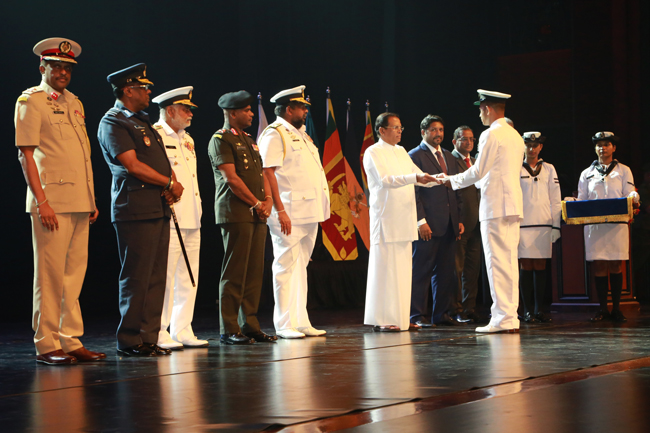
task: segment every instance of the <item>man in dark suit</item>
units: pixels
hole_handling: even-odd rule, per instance
[[[456,246],[456,273],[458,281],[458,288],[456,302],[456,310],[458,314],[454,317],[461,322],[477,322],[481,319],[475,312],[476,300],[478,289],[478,277],[481,267],[481,246],[480,225],[478,225],[480,193],[476,186],[472,185],[459,191],[462,197],[462,223],[464,227],[464,232]],[[462,125],[455,130],[452,142],[454,146],[452,154],[455,158],[455,163],[459,173],[465,171],[475,163],[475,158],[469,156],[474,147],[475,139],[472,131],[468,126]]]
[[[456,239],[465,231],[461,222],[461,211],[462,201],[460,193],[446,187],[422,188],[416,186],[416,197],[419,239],[413,243],[411,314],[411,323],[424,327],[429,327],[433,325],[459,325],[457,321],[448,314],[452,310],[457,288],[454,275],[455,247]],[[422,138],[420,145],[408,153],[413,161],[422,171],[432,174],[444,173],[450,175],[458,173],[455,159],[450,152],[441,148],[441,144],[444,138],[444,121],[439,116],[427,115],[422,121],[420,126]],[[433,299],[433,311],[430,323],[426,318],[429,287],[431,287]]]

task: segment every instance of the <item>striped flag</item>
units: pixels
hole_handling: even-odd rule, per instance
[[[256,139],[257,143],[258,142],[261,135],[264,130],[268,125],[268,123],[262,104],[262,100],[261,93],[258,93],[258,131]]]
[[[326,137],[323,156],[323,165],[327,180],[330,194],[330,207],[331,213],[329,219],[321,223],[323,243],[331,254],[335,261],[353,260],[358,257],[358,253],[355,232],[354,221],[349,204],[350,198],[346,176],[346,162],[342,152],[340,140],[335,121],[333,109],[328,88],[327,107],[328,116],[327,118]]]
[[[360,156],[361,174],[364,188],[367,196],[368,191],[368,187],[366,174],[363,163],[364,154],[367,148],[375,143],[375,139],[373,133],[372,122],[369,109],[369,100],[366,103],[366,124],[364,136]]]

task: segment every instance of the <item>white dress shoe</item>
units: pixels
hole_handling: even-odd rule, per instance
[[[481,327],[477,327],[474,332],[481,333],[514,333],[519,332],[519,329],[515,328],[503,328],[495,326],[488,324],[488,325]]]
[[[295,339],[304,338],[305,334],[296,330],[296,329],[292,328],[288,328],[286,329],[280,330],[276,332],[276,335],[282,338],[287,339]]]
[[[193,338],[182,340],[181,342],[184,347],[191,348],[199,348],[208,347],[210,343],[206,340],[202,340],[197,338],[198,337],[193,337]]]
[[[321,336],[326,334],[326,331],[316,329],[310,326],[311,327],[301,327],[297,328],[298,331],[309,337],[314,337]]]
[[[176,350],[180,350],[184,347],[182,343],[177,342],[170,338],[167,339],[159,337],[157,344],[160,347],[165,349]]]

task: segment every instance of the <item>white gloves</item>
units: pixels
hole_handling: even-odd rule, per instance
[[[574,197],[565,197],[564,200],[565,201],[567,202],[572,201],[576,201],[578,200]]]
[[[561,232],[559,229],[553,228],[551,234],[551,239],[552,243],[555,243],[561,236]]]
[[[640,202],[640,196],[636,191],[632,191],[628,196],[633,198],[634,203],[639,204]]]

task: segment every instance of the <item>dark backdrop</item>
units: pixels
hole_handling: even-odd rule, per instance
[[[274,119],[268,99],[279,90],[305,83],[312,101],[314,121],[322,145],[325,126],[325,89],[330,87],[339,130],[345,138],[345,103],[350,97],[358,147],[363,137],[365,100],[369,100],[373,119],[388,103],[390,111],[400,112],[405,131],[402,144],[409,150],[419,143],[418,121],[431,112],[446,119],[445,147],[451,149],[451,134],[457,125],[469,124],[477,136],[483,129],[473,104],[477,87],[514,93],[506,114],[514,119],[518,131],[541,130],[548,138],[542,156],[557,167],[567,192],[575,189],[579,172],[595,158],[589,138],[598,130],[611,130],[624,137],[616,156],[638,173],[645,156],[641,151],[648,109],[640,103],[648,100],[648,87],[641,79],[648,70],[648,7],[645,2],[604,0],[532,0],[525,2],[512,0],[410,1],[401,0],[253,1],[158,1],[128,2],[70,1],[66,2],[6,1],[0,6],[4,51],[2,57],[4,88],[0,119],[8,137],[1,153],[5,162],[2,255],[4,302],[0,303],[0,321],[29,320],[31,307],[32,253],[29,217],[24,212],[25,185],[14,147],[12,118],[15,101],[22,90],[39,84],[38,59],[31,51],[34,43],[51,36],[69,37],[81,44],[83,50],[69,87],[85,104],[89,137],[94,141],[93,162],[100,219],[91,229],[89,267],[81,299],[84,315],[117,314],[117,289],[118,261],[114,230],[109,220],[110,176],[95,137],[99,120],[114,101],[105,77],[112,72],[142,61],[148,64],[148,76],[155,84],[152,96],[180,86],[194,85],[194,101],[198,106],[190,132],[196,142],[203,209],[201,272],[198,306],[215,305],[222,252],[220,236],[213,220],[214,182],[205,147],[210,137],[223,123],[216,101],[222,93],[243,89],[262,94],[267,118]],[[156,121],[157,106],[148,110]],[[256,120],[250,132],[256,135]]]

